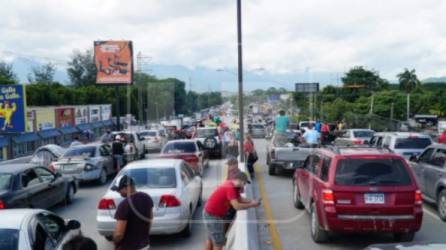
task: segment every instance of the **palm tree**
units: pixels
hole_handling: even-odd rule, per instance
[[[413,90],[421,85],[421,83],[418,78],[416,74],[415,69],[409,70],[406,68],[403,72],[397,75],[399,82],[399,89],[408,93],[412,92]]]

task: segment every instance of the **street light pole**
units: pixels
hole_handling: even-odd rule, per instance
[[[237,0],[237,20],[238,54],[238,99],[239,117],[240,139],[239,143],[240,161],[243,162],[245,160],[243,147],[244,141],[244,123],[243,106],[244,108],[243,101],[243,75],[242,44],[242,25],[241,0]]]

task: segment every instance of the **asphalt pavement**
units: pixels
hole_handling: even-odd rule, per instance
[[[258,138],[255,142],[255,146],[259,156],[259,160],[257,165],[258,171],[262,176],[265,188],[264,200],[267,199],[271,210],[273,221],[273,227],[275,227],[277,234],[278,245],[271,244],[275,236],[271,234],[271,230],[261,230],[261,249],[288,250],[293,250],[300,249],[304,250],[335,249],[363,249],[371,244],[392,243],[393,239],[391,235],[371,234],[345,235],[347,234],[333,235],[331,243],[321,244],[317,244],[313,242],[310,233],[310,222],[309,215],[303,210],[297,210],[292,203],[292,173],[269,177],[266,164],[266,140]],[[415,235],[415,241],[423,242],[442,243],[446,243],[446,223],[440,220],[434,207],[425,203],[422,229]],[[260,209],[258,213],[260,225],[264,224],[266,218],[264,209]]]
[[[73,203],[67,206],[58,206],[50,209],[66,219],[75,219],[80,221],[82,226],[82,231],[84,235],[93,239],[97,244],[99,249],[113,249],[113,245],[103,237],[98,234],[96,228],[96,214],[98,202],[104,194],[106,190],[109,186],[113,177],[111,177],[107,184],[102,186],[95,184],[86,184],[82,185],[78,193],[76,193]],[[204,226],[201,220],[202,210],[202,206],[196,209],[194,216],[195,221],[193,224],[192,233],[189,238],[184,238],[178,235],[158,236],[151,236],[151,249],[162,250],[167,249],[176,250],[204,249],[205,233]],[[203,201],[205,202],[210,194],[221,181],[223,177],[223,161],[219,160],[212,160],[209,168],[205,170],[203,181]],[[149,154],[146,158],[154,158],[155,154]]]

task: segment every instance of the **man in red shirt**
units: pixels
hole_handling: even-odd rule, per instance
[[[248,183],[250,183],[246,174],[242,172],[238,172],[233,178],[222,183],[211,195],[205,205],[203,216],[207,233],[207,238],[205,246],[205,250],[222,250],[226,243],[225,226],[226,223],[225,218],[231,207],[236,210],[244,210],[250,208],[258,207],[260,204],[260,200],[255,200],[245,199],[240,196],[239,188],[243,188]]]
[[[439,135],[437,139],[438,143],[445,144],[446,144],[446,131],[445,129],[442,133],[442,134]]]

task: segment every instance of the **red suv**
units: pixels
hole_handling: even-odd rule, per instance
[[[296,169],[293,179],[293,198],[295,207],[299,209],[306,208],[311,215],[311,234],[314,241],[320,243],[328,241],[330,232],[362,232],[366,233],[371,232],[393,233],[395,240],[400,241],[412,241],[416,232],[420,229],[422,221],[422,198],[412,170],[403,158],[395,154],[378,149],[366,148],[321,148],[315,150],[306,160],[303,167]]]

